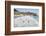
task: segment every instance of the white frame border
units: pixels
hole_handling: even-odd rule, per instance
[[[42,30],[42,6],[28,6],[16,5],[11,5],[11,32],[14,31],[22,31],[33,30]],[[14,8],[35,8],[33,9],[38,8],[39,10],[39,27],[24,27],[26,28],[18,27],[14,28],[13,24],[14,24],[13,20],[14,22],[13,16],[14,18]],[[33,28],[33,29],[32,30],[32,28]]]

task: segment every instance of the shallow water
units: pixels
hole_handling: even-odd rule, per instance
[[[14,21],[14,27],[38,27],[38,23],[36,23],[36,21],[39,22],[39,19],[38,19],[39,17],[38,16],[30,16],[30,19],[31,17],[34,19],[35,19],[35,20],[33,20],[33,22],[31,23],[31,21],[29,23],[25,21],[25,23],[23,23],[23,22],[18,20],[20,23],[16,24],[17,22],[15,22],[16,18],[22,17],[21,16],[18,17],[18,16],[15,16],[14,19],[15,19]],[[25,18],[25,17],[24,18]],[[31,19],[30,20],[31,20]]]

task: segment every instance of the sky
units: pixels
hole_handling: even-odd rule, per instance
[[[27,8],[15,8],[17,11],[22,12],[27,12],[38,13],[39,11],[39,9],[35,9]]]

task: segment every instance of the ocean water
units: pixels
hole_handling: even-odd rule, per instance
[[[38,27],[39,26],[38,24],[39,24],[39,16],[30,16],[30,18],[33,18],[33,19],[28,19],[28,20],[33,20],[28,22],[25,20],[25,22],[22,22],[24,19],[21,20],[19,19],[17,22],[15,21],[18,18],[23,16],[19,16],[19,17],[18,16],[14,16],[14,19],[15,19],[14,21],[14,27]],[[24,17],[25,18],[25,17]],[[28,17],[29,18],[29,17]],[[35,20],[34,20],[35,19]],[[19,22],[18,22],[19,21]]]

